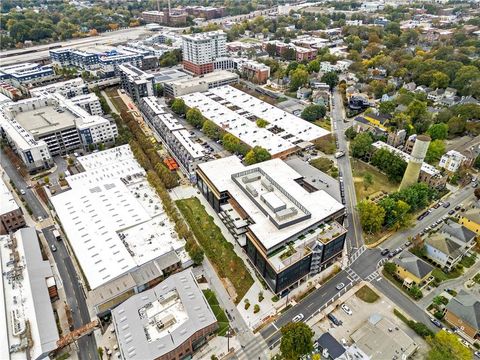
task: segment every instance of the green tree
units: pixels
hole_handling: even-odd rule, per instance
[[[391,181],[396,182],[400,182],[403,176],[407,166],[407,163],[401,158],[395,154],[385,149],[377,149],[371,159],[371,164],[378,168],[386,174]]]
[[[412,285],[410,289],[408,291],[411,296],[416,300],[418,300],[422,298],[423,296],[422,292],[418,286],[414,285]]]
[[[385,211],[385,217],[384,224],[388,229],[394,228],[398,228],[403,226],[408,225],[410,218],[409,211],[410,207],[407,203],[402,200],[396,200],[390,197],[386,197],[379,202],[379,204]]]
[[[463,118],[459,116],[453,116],[447,123],[450,136],[451,135],[460,135],[464,133],[466,125],[466,120]]]
[[[307,69],[309,73],[314,73],[312,72],[318,73],[320,69],[320,64],[318,60],[313,60],[309,62],[307,66]]]
[[[354,140],[351,141],[351,146],[350,146],[352,154],[353,157],[358,158],[364,158],[371,150],[371,146],[373,142],[373,140],[371,136],[368,132],[364,132],[357,135]]]
[[[373,176],[369,173],[365,173],[363,177],[363,184],[366,191],[373,183]]]
[[[411,118],[413,123],[414,123],[420,119],[428,114],[427,110],[427,106],[426,102],[424,102],[417,100],[413,100],[408,106],[406,111],[407,115]]]
[[[189,251],[190,249],[189,254],[192,260],[195,265],[199,265],[202,264],[204,257],[204,252],[202,248],[195,243],[194,243],[190,246]]]
[[[379,111],[381,114],[388,115],[392,114],[395,111],[396,105],[394,101],[384,101],[379,104]]]
[[[321,80],[327,84],[327,86],[328,84],[331,91],[332,91],[335,86],[337,85],[339,80],[338,75],[336,72],[327,72],[322,76]]]
[[[281,328],[282,339],[281,337],[280,351],[285,360],[298,360],[303,356],[312,352],[313,350],[313,343],[312,338],[314,333],[309,326],[302,322],[296,323],[289,323]]]
[[[175,99],[174,99],[171,105],[171,108],[173,112],[179,115],[183,115],[187,111],[187,107],[183,99],[177,98]]]
[[[247,165],[250,165],[261,162],[272,159],[270,154],[267,150],[262,147],[259,146],[255,146],[255,147],[249,150],[245,156],[244,160]]]
[[[425,159],[428,163],[433,164],[439,161],[441,157],[445,152],[446,148],[444,141],[438,139],[431,142],[428,149],[426,154]]]
[[[442,140],[447,138],[448,134],[448,125],[443,123],[437,123],[439,124],[434,124],[428,129],[427,133],[431,138],[433,140]]]
[[[162,84],[161,83],[157,83],[156,85],[155,83],[155,90],[156,96],[160,97],[164,95],[164,89]]]
[[[188,123],[196,127],[202,127],[205,121],[205,119],[200,111],[196,108],[192,108],[187,111],[186,115],[186,119]],[[173,110],[173,105],[172,108]]]
[[[228,133],[224,135],[222,139],[224,148],[229,151],[233,153],[239,153],[240,151],[241,144],[240,140],[233,135]]]
[[[395,275],[396,271],[396,265],[394,263],[390,262],[386,262],[384,265],[384,269],[387,273],[391,275]]]
[[[357,133],[353,127],[354,126],[347,128],[345,131],[345,135],[347,139],[352,140],[356,137]]]
[[[203,133],[213,140],[217,140],[220,139],[221,135],[221,130],[215,123],[210,120],[206,119],[203,124],[202,129]]]
[[[297,68],[291,72],[290,79],[290,91],[297,91],[297,90],[308,82],[308,77],[309,77],[308,73],[305,69],[299,68]]]
[[[359,213],[362,226],[362,229],[368,233],[372,234],[378,232],[381,228],[384,222],[385,214],[385,210],[380,206],[371,201],[365,200],[361,200],[357,205],[357,209]]]
[[[431,347],[431,349],[427,355],[427,360],[442,360],[446,359],[453,360],[470,360],[472,357],[471,351],[460,342],[456,334],[450,334],[443,330],[440,330],[435,336],[427,338],[427,341]]]
[[[304,109],[301,114],[301,118],[308,121],[314,121],[318,119],[323,118],[326,114],[326,110],[325,106],[313,104],[306,107]]]
[[[289,63],[285,71],[285,72],[287,76],[292,72],[298,68],[299,64],[298,62],[294,61],[293,61]]]
[[[455,78],[452,83],[452,86],[458,90],[461,95],[473,95],[474,91],[479,91],[475,88],[480,78],[480,70],[476,66],[470,65],[468,66],[462,66],[457,72]]]
[[[256,123],[257,127],[261,128],[265,128],[269,123],[269,122],[263,119],[260,118],[256,120]]]

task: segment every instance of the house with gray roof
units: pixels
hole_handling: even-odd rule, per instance
[[[431,276],[434,267],[420,258],[413,254],[408,252],[404,252],[398,258],[394,258],[393,262],[397,267],[396,271],[396,275],[402,279],[407,287],[409,287],[415,284],[419,286],[426,284]]]
[[[207,301],[199,287],[191,270],[186,270],[172,275],[155,287],[131,297],[112,311],[112,318],[122,359],[126,360],[135,359],[148,359],[165,360],[190,358],[193,353],[206,342],[208,338],[218,327],[216,318]]]
[[[457,328],[473,340],[480,339],[480,299],[476,296],[465,291],[461,290],[456,297],[452,298],[446,307],[445,314],[445,319],[448,323]]]

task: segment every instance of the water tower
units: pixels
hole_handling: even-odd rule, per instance
[[[417,183],[422,165],[428,149],[431,139],[429,136],[424,135],[420,135],[416,137],[416,138],[407,167],[400,185],[399,190],[401,190],[416,183]]]

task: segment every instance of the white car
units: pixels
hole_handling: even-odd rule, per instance
[[[341,307],[344,312],[348,315],[353,315],[353,313],[351,309],[345,304],[342,304]]]
[[[23,189],[20,190],[21,195],[25,195],[26,193],[27,192]]]
[[[304,315],[300,313],[301,314],[296,315],[292,320],[292,322],[298,322],[302,320],[303,320],[304,316]]]

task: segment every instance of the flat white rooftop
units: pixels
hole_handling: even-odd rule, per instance
[[[0,179],[0,215],[2,215],[18,209],[19,209],[19,207],[15,200],[15,199],[13,195],[5,183],[3,179]]]
[[[52,202],[65,230],[67,236],[91,288],[94,289],[173,250],[182,251],[185,242],[179,239],[163,209],[161,200],[145,178],[145,172],[135,160],[128,145],[119,147],[85,156],[78,159],[86,171],[66,178],[72,189],[51,198]]]
[[[287,241],[325,219],[344,209],[344,206],[324,191],[320,190],[310,193],[294,180],[303,177],[279,158],[248,166],[244,166],[236,156],[231,156],[206,163],[199,164],[198,168],[203,172],[219,192],[227,191],[231,195],[254,222],[249,228],[268,251],[283,245]],[[250,183],[258,194],[255,201],[245,191],[249,182],[242,183],[243,173],[257,173],[259,168],[263,174],[268,174],[268,178],[264,176]],[[276,219],[270,212],[272,207],[282,211],[282,204],[285,204],[285,209],[296,208],[297,212],[291,215],[285,214],[286,218],[281,217]],[[264,180],[275,184],[273,191],[275,197],[266,198],[270,203],[270,208],[265,212],[266,203],[260,199],[261,195],[268,192],[269,185]],[[240,186],[237,182],[245,184]]]

